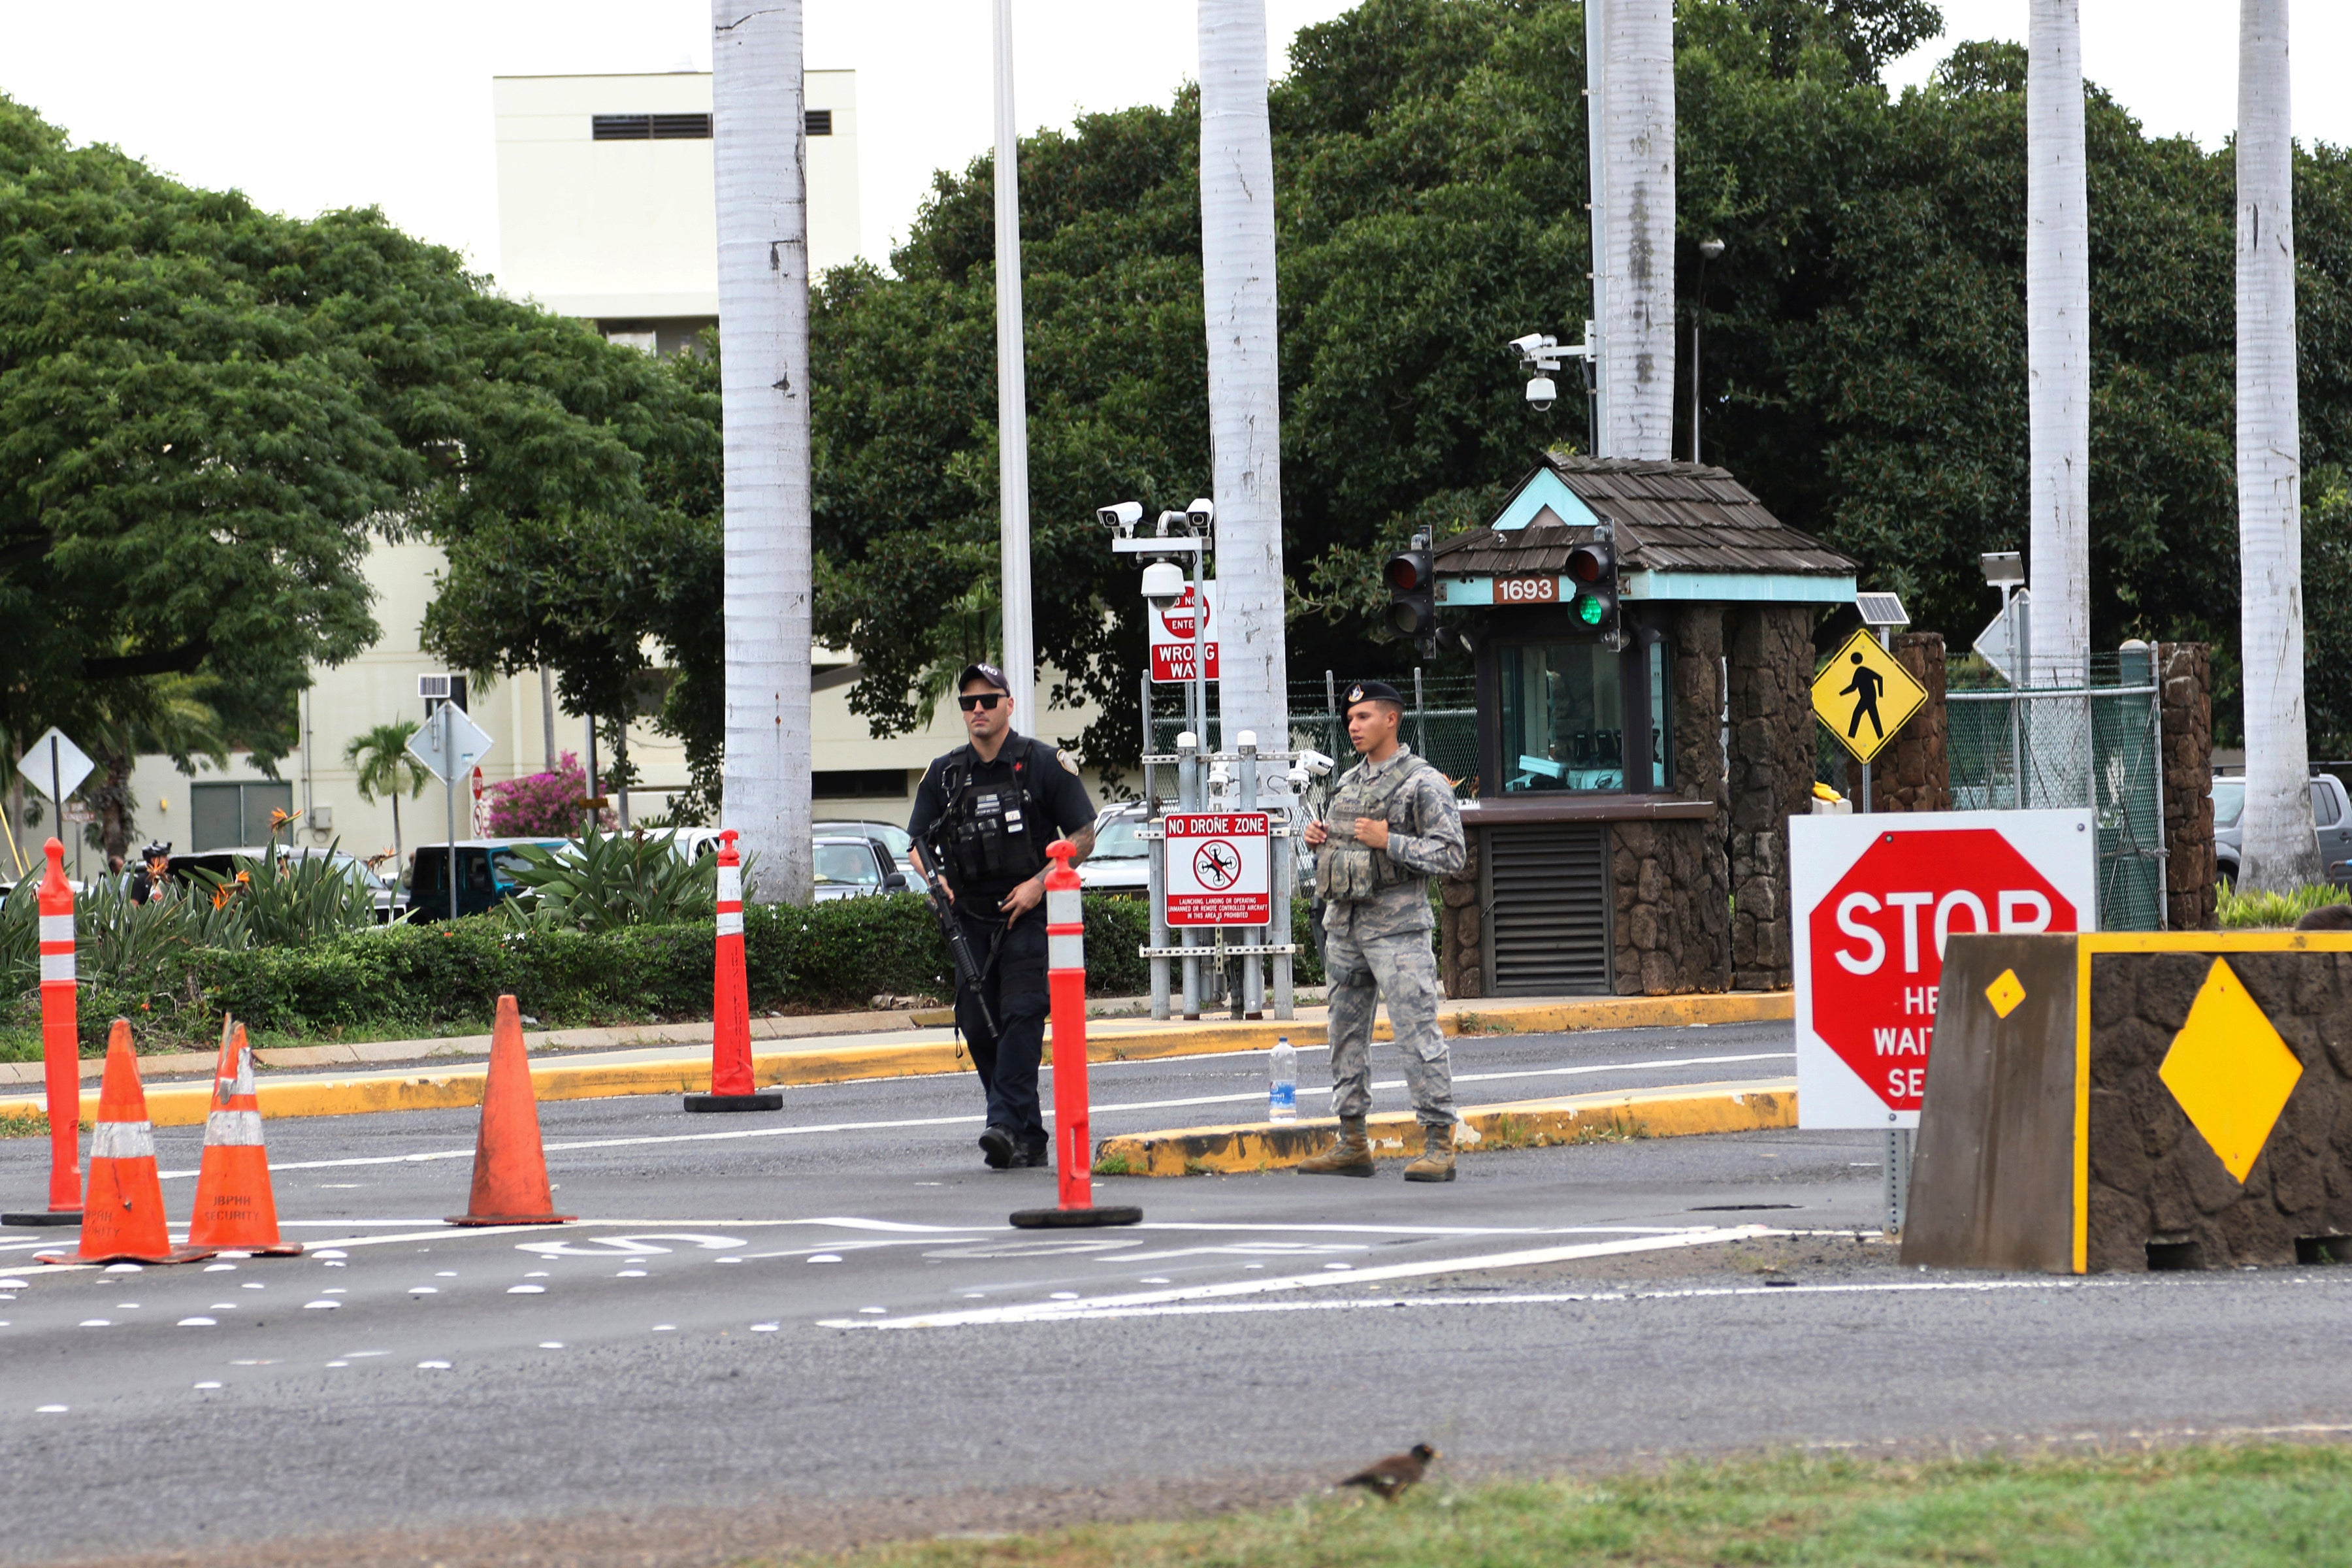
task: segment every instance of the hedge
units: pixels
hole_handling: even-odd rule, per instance
[[[110,1019],[128,1016],[145,1051],[209,1045],[225,1010],[257,1029],[294,1035],[336,1035],[347,1030],[486,1025],[501,993],[516,994],[521,1010],[549,1027],[707,1018],[709,1015],[713,933],[710,923],[626,928],[597,935],[565,930],[520,932],[496,916],[352,933],[304,945],[192,952],[182,981],[147,996],[121,994],[97,980],[85,985],[79,1009],[84,1052],[102,1050]],[[944,997],[952,990],[949,963],[934,916],[919,895],[824,902],[812,908],[752,906],[745,911],[746,969],[754,1012],[865,1008],[877,994]],[[1089,894],[1085,900],[1090,995],[1137,995],[1148,989],[1148,964],[1136,952],[1149,938],[1148,909],[1139,898]],[[7,1034],[18,1055],[37,1037],[38,995],[20,995]],[[1297,982],[1316,984],[1320,973],[1301,903],[1294,937],[1304,944]]]

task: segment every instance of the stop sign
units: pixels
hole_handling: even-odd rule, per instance
[[[1797,932],[1800,1116],[1805,1126],[1916,1126],[1932,1046],[1945,943],[1954,933],[2071,931],[2085,928],[2095,909],[2095,840],[2087,812],[1974,812],[1797,819],[1792,822],[1792,893]]]

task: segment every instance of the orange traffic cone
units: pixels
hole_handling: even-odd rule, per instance
[[[132,1049],[129,1021],[118,1018],[112,1025],[89,1155],[89,1173],[77,1261],[87,1263],[134,1262],[154,1264],[193,1261],[215,1256],[212,1248],[190,1246],[174,1248],[168,1238],[152,1132]]]
[[[198,1179],[189,1237],[191,1245],[269,1256],[299,1256],[303,1247],[280,1238],[246,1027],[225,1019],[222,1044]]]
[[[461,1226],[562,1223],[577,1216],[553,1214],[551,1194],[516,999],[506,994],[498,1002],[468,1211],[446,1223]]]

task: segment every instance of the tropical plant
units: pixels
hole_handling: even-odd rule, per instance
[[[749,8],[714,0],[713,106],[724,443],[726,818],[777,870],[765,898],[806,904],[812,890],[811,701],[814,595],[809,282],[803,148],[803,26],[801,0]]]
[[[2251,890],[2284,891],[2319,880],[2323,866],[2307,788],[2309,757],[2305,700],[2304,597],[2299,539],[2302,476],[2288,44],[2289,0],[2241,0],[2237,223],[2237,486],[2242,575],[2242,645],[2247,765],[2240,884]]]
[[[717,860],[707,855],[689,859],[679,852],[674,833],[629,832],[607,834],[592,829],[582,840],[551,849],[532,846],[519,846],[511,852],[521,863],[511,874],[528,896],[499,906],[506,918],[520,929],[566,928],[595,932],[633,925],[655,925],[710,919],[715,912]]]
[[[268,855],[260,858],[236,857],[227,875],[196,868],[189,897],[177,902],[209,905],[239,923],[250,942],[265,945],[293,945],[369,927],[375,922],[374,891],[359,861],[339,854],[339,842],[320,854],[279,847],[274,835]]]
[[[251,944],[248,928],[242,910],[215,908],[207,897],[170,897],[133,904],[114,878],[91,880],[75,898],[76,973],[80,981],[142,998],[170,994],[182,984],[194,952],[198,949],[240,950]],[[37,981],[38,924],[38,878],[26,878],[0,903],[0,986],[16,993],[29,990]]]
[[[498,837],[564,837],[580,831],[586,808],[580,804],[586,795],[586,774],[575,752],[562,752],[554,770],[488,784],[485,792],[488,804],[488,830]],[[613,823],[609,813],[599,812],[600,825],[609,828]]]
[[[375,726],[352,737],[344,749],[345,762],[355,769],[354,789],[362,800],[373,804],[379,798],[388,798],[393,811],[394,876],[400,875],[405,861],[398,804],[404,793],[413,798],[421,795],[431,774],[407,749],[408,742],[421,726],[414,721],[392,721]]]
[[[2352,903],[2352,887],[2330,884],[2309,884],[2284,891],[2246,890],[2221,883],[2217,905],[2217,920],[2222,929],[2267,928],[2291,928],[2314,910],[2329,904]]]

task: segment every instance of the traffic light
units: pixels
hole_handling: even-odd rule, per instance
[[[1596,527],[1592,541],[1571,551],[1567,564],[1569,575],[1577,584],[1577,597],[1573,611],[1579,622],[1598,631],[1603,642],[1614,647],[1622,641],[1619,622],[1618,572],[1612,528],[1605,522]]]
[[[1415,547],[1391,556],[1382,574],[1391,598],[1386,614],[1391,629],[1402,638],[1421,639],[1433,631],[1435,624],[1435,577],[1433,554],[1417,539]]]

